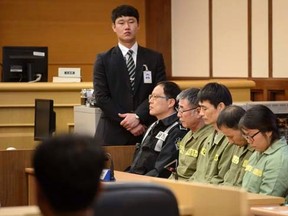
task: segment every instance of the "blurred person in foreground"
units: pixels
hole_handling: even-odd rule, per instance
[[[37,146],[33,158],[33,165],[35,173],[36,185],[36,191],[37,203],[41,211],[44,216],[93,216],[93,204],[100,189],[100,176],[104,166],[105,160],[105,154],[100,145],[95,145],[95,140],[89,136],[71,135],[61,135],[47,139]]]

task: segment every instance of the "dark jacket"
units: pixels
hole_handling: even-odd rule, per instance
[[[133,161],[129,172],[144,175],[167,178],[170,176],[171,172],[165,169],[164,166],[178,158],[178,152],[177,143],[184,137],[187,132],[187,130],[180,125],[178,121],[177,113],[176,113],[162,120],[157,121],[156,124],[152,124],[148,129],[141,144],[136,148],[135,156]],[[155,148],[156,144],[160,138],[159,139],[159,135],[175,122],[178,123],[172,127],[167,134],[166,138],[163,142],[162,148],[159,152],[159,149]]]
[[[135,112],[140,118],[141,123],[147,126],[156,120],[149,115],[148,96],[153,90],[157,83],[166,79],[164,62],[162,54],[156,52],[149,49],[138,46],[135,80],[135,91],[132,92],[125,60],[119,47],[117,46],[104,53],[98,54],[94,69],[94,87],[96,106],[100,107],[103,112],[98,124],[95,136],[99,142],[104,145],[124,145],[135,144],[141,141],[142,136],[136,137],[120,125],[120,123],[123,119],[118,116],[119,113]],[[143,78],[143,67],[144,63],[152,73],[152,83],[144,83]]]

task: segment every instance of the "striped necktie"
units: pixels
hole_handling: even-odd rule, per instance
[[[136,67],[132,56],[133,52],[133,50],[129,50],[127,53],[128,57],[127,62],[126,61],[129,77],[130,79],[130,83],[132,91],[134,91],[135,77],[135,71]]]

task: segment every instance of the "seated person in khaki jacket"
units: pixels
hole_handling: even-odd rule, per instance
[[[215,82],[206,84],[199,92],[198,97],[200,108],[200,114],[204,120],[205,124],[212,125],[214,130],[207,138],[204,143],[199,155],[197,163],[197,167],[196,171],[189,180],[190,181],[215,184],[220,184],[224,182],[224,176],[228,170],[229,170],[234,149],[234,145],[230,145],[228,140],[225,136],[219,129],[216,122],[219,115],[224,108],[232,104],[232,97],[230,92],[228,88],[222,84],[216,83]]]
[[[199,115],[200,109],[198,102],[197,95],[200,89],[195,88],[191,88],[184,90],[177,96],[178,104],[178,116],[181,123],[183,127],[191,129],[179,143],[179,150],[178,165],[175,172],[169,177],[170,179],[187,180],[191,177],[196,170],[198,156],[205,140],[206,140],[207,136],[213,132],[213,127],[210,125],[205,125],[201,115]]]
[[[250,146],[246,140],[242,135],[242,133],[238,126],[238,124],[241,118],[245,113],[245,110],[239,106],[232,105],[227,107],[222,111],[218,117],[217,122],[218,127],[221,131],[228,139],[231,144],[236,145],[234,150],[232,159],[231,160],[231,164],[229,169],[225,175],[223,184],[225,185],[236,186],[241,187],[243,178],[248,160],[254,151],[254,149]]]

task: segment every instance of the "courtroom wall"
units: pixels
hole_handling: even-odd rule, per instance
[[[81,1],[73,0],[59,0],[55,1],[47,0],[29,0],[25,1],[21,0],[0,0],[0,49],[3,46],[48,46],[49,50],[48,60],[49,62],[49,82],[58,72],[58,67],[81,67],[83,77],[83,81],[92,81],[92,69],[97,53],[104,51],[117,44],[117,39],[111,27],[112,22],[110,17],[112,9],[121,4],[130,4],[138,8],[140,15],[140,31],[138,37],[139,44],[146,46],[145,29],[145,0],[104,0],[85,0]],[[2,62],[2,50],[0,53],[0,62]]]
[[[220,78],[288,78],[288,46],[287,42],[288,28],[287,24],[288,16],[288,1],[286,0],[219,0],[171,0],[172,4],[172,76],[177,77]]]

